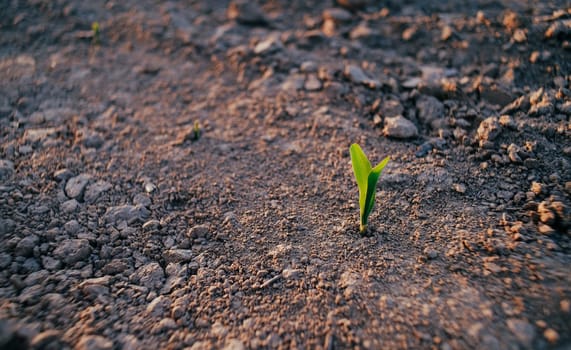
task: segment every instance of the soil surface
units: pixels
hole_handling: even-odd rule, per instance
[[[488,349],[571,349],[571,9],[567,1],[363,1],[150,1],[0,0],[0,349],[8,349]],[[388,155],[392,159],[381,178],[367,236],[359,235],[358,192],[350,164],[349,145],[358,142],[374,164]]]

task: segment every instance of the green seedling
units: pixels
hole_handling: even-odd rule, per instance
[[[100,26],[98,22],[93,22],[92,24],[93,44],[95,45],[99,45],[100,43]]]
[[[360,219],[360,233],[365,234],[367,230],[368,218],[374,206],[376,191],[376,186],[382,171],[390,160],[389,156],[384,159],[377,165],[373,168],[366,155],[358,144],[352,144],[350,147],[350,153],[352,165],[359,191]]]
[[[201,129],[200,125],[198,121],[195,121],[194,124],[192,134],[192,139],[193,141],[197,141],[200,138],[201,134]]]

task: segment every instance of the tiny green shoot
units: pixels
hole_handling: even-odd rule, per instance
[[[377,183],[382,171],[390,160],[389,156],[384,159],[377,165],[373,168],[366,155],[358,144],[352,144],[350,147],[350,154],[352,165],[359,191],[360,221],[360,233],[365,234],[367,230],[368,218],[373,208],[375,202],[376,188]]]
[[[192,139],[193,141],[197,141],[200,138],[201,134],[201,129],[200,125],[198,121],[195,121],[194,124],[192,134]]]
[[[94,45],[99,45],[100,43],[100,26],[98,22],[93,22],[92,25],[92,30],[93,38],[92,40]]]

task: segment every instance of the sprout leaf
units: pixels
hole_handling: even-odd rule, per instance
[[[350,147],[350,154],[353,168],[359,191],[360,219],[360,231],[362,234],[366,232],[367,228],[368,218],[374,206],[375,201],[376,187],[379,178],[383,170],[389,161],[389,157],[386,158],[373,168],[371,166],[370,162],[359,145],[353,143]]]

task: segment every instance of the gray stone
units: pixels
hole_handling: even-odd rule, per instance
[[[102,273],[112,275],[119,274],[131,267],[124,261],[119,259],[113,259],[102,268]]]
[[[432,96],[425,95],[421,95],[416,101],[416,105],[418,112],[418,117],[421,122],[427,125],[429,125],[435,120],[443,118],[445,110],[442,102]]]
[[[21,268],[24,273],[25,274],[35,272],[40,270],[41,268],[39,263],[38,260],[32,257],[28,257],[30,258],[25,259],[23,263],[21,264]]]
[[[79,206],[79,202],[75,199],[71,199],[67,201],[66,201],[60,205],[60,208],[62,212],[67,213],[71,213],[75,212],[78,208]]]
[[[87,132],[83,137],[83,145],[87,148],[99,148],[104,144],[104,140],[100,133],[94,132]]]
[[[1,270],[8,268],[12,262],[12,258],[10,254],[6,253],[0,253],[0,269],[3,269]]]
[[[143,186],[146,193],[151,193],[157,190],[157,186],[153,183],[149,181],[145,181]]]
[[[300,66],[300,71],[304,73],[316,73],[318,69],[318,68],[317,64],[313,61],[304,61]]]
[[[60,269],[62,265],[61,261],[48,256],[41,256],[42,266],[47,270],[51,271],[55,271]]]
[[[281,84],[281,89],[284,91],[293,92],[301,90],[304,86],[305,81],[305,77],[302,75],[298,74],[294,74],[289,76],[288,76],[285,81]]]
[[[81,174],[71,178],[67,182],[65,188],[66,195],[70,198],[76,199],[80,199],[83,194],[86,187],[92,176],[88,174]]]
[[[166,273],[169,277],[182,276],[186,275],[188,271],[186,265],[178,263],[169,263],[166,268]]]
[[[170,309],[171,303],[170,299],[163,295],[160,295],[152,300],[146,307],[146,312],[149,316],[154,317],[159,317],[161,318],[165,316],[166,312]]]
[[[79,261],[86,260],[90,256],[91,252],[91,247],[86,239],[67,239],[59,243],[59,244],[53,252],[54,256],[69,265],[73,265],[75,263]]]
[[[308,75],[304,85],[305,90],[308,91],[316,91],[321,90],[322,86],[322,82],[318,79],[316,75],[312,74]]]
[[[160,221],[155,219],[153,219],[144,223],[142,227],[145,232],[154,232],[160,229],[161,225],[160,226]]]
[[[187,232],[187,236],[194,239],[199,238],[206,238],[209,234],[209,226],[207,225],[201,224],[203,225],[198,225],[194,226]]]
[[[531,348],[533,344],[533,341],[535,337],[535,330],[533,326],[526,320],[522,319],[511,318],[507,320],[507,325],[508,327],[516,337],[519,343],[525,348]]]
[[[101,194],[109,190],[113,187],[110,183],[107,182],[102,180],[98,180],[97,182],[87,185],[84,196],[84,200],[88,203],[93,203],[98,199]]]
[[[75,348],[77,350],[112,350],[114,345],[112,341],[102,336],[94,335],[83,335],[79,340]]]
[[[0,236],[7,234],[8,234],[14,231],[16,225],[15,223],[12,219],[6,218],[8,219],[0,219]]]
[[[170,249],[166,251],[165,251],[163,255],[164,259],[169,263],[181,263],[188,262],[192,260],[192,250],[186,249]]]
[[[458,75],[458,71],[454,68],[450,69],[444,68],[440,66],[430,65],[423,65],[419,67],[422,73],[420,85],[418,87],[422,93],[434,96],[439,96],[446,95],[447,93],[443,85],[443,83],[447,77],[448,78]],[[416,34],[414,27],[408,28],[412,30],[410,34]]]
[[[72,177],[73,177],[73,173],[69,170],[65,168],[64,169],[60,169],[54,172],[53,176],[56,181],[66,181]]]
[[[39,240],[38,236],[34,235],[30,235],[23,238],[23,239],[19,241],[15,248],[15,254],[18,256],[29,257],[33,255],[34,248],[39,245]]]
[[[283,49],[283,45],[280,40],[279,36],[275,34],[271,34],[265,39],[256,44],[254,48],[254,53],[259,54],[270,54],[279,51]]]
[[[32,153],[33,151],[33,150],[32,146],[28,145],[20,145],[18,148],[18,153],[22,155],[27,155]]]
[[[401,84],[404,88],[408,89],[412,89],[417,87],[423,82],[422,78],[416,77],[412,77],[407,79]]]
[[[0,159],[0,181],[3,181],[8,179],[13,175],[14,171],[14,164],[11,160]]]
[[[373,88],[380,86],[380,81],[373,79],[369,78],[361,68],[355,65],[347,65],[344,70],[344,73],[347,78],[354,83],[358,84],[362,84],[367,86]]]
[[[385,125],[383,130],[383,134],[388,137],[391,137],[401,139],[405,139],[415,137],[418,135],[418,130],[415,124],[401,116],[398,116],[390,118],[385,118]]]
[[[144,286],[148,288],[155,289],[159,289],[163,284],[165,279],[165,275],[163,270],[159,264],[155,262],[153,262],[142,266],[137,269],[130,277],[133,282],[139,285]]]
[[[73,235],[77,234],[80,231],[81,227],[81,226],[77,220],[70,220],[64,224],[64,229],[68,234]]]
[[[431,248],[428,247],[424,249],[424,253],[426,257],[427,258],[431,260],[436,259],[438,256],[438,251],[435,250]]]
[[[382,116],[387,117],[395,117],[400,115],[402,116],[404,112],[404,108],[400,102],[400,101],[392,99],[388,99],[383,101],[380,106],[380,111]]]
[[[119,222],[124,221],[128,223],[132,223],[147,218],[150,214],[149,210],[142,206],[122,205],[122,206],[109,207],[103,217],[107,223],[115,223]]]
[[[227,15],[228,19],[235,20],[239,23],[249,25],[263,25],[269,23],[264,13],[260,7],[254,2],[247,0],[233,0],[229,5],[227,11]]]
[[[97,297],[109,294],[109,287],[111,276],[107,275],[106,276],[95,278],[85,280],[79,284],[79,289],[88,297],[92,299],[96,299]]]

